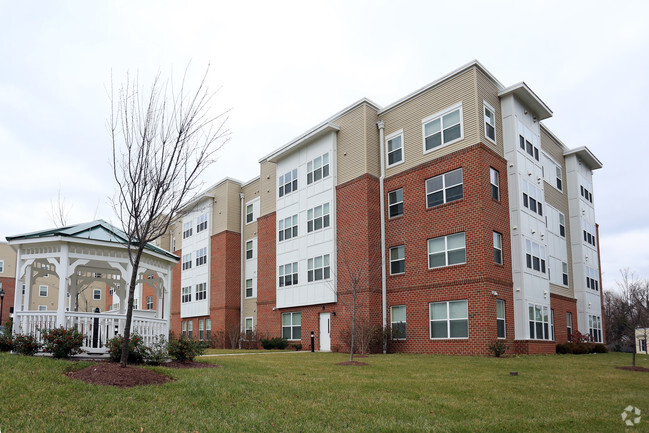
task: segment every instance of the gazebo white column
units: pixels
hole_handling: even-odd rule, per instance
[[[21,308],[23,295],[22,294],[22,282],[23,278],[20,273],[21,269],[21,253],[19,248],[17,254],[17,258],[16,277],[14,289],[14,319],[13,324],[14,333],[17,328],[16,320],[16,313],[20,312]]]
[[[163,298],[163,302],[164,306],[163,307],[164,313],[163,318],[167,320],[168,327],[170,327],[171,321],[171,307],[172,301],[171,297],[172,289],[172,275],[170,269],[166,274],[164,279]],[[167,329],[168,332],[171,329]]]
[[[67,279],[68,281],[69,255],[69,248],[67,243],[63,243],[61,246],[60,260],[57,266],[57,272],[59,279],[58,307],[57,310],[57,327],[65,327],[66,297],[68,290]]]

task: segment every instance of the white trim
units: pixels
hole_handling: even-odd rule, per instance
[[[405,274],[405,259],[406,261],[405,252],[405,244],[401,244],[403,245],[397,245],[389,248],[390,269],[390,275],[401,275]],[[404,265],[404,272],[392,273],[392,263],[395,262],[401,262],[399,261],[403,261]],[[391,252],[394,249],[395,249],[402,247],[403,249],[403,259],[400,259],[394,260],[393,261]]]
[[[406,341],[408,332],[407,331],[407,308],[406,304],[397,304],[399,305],[394,305],[390,306],[390,324],[391,328],[390,335],[390,339],[398,341]],[[393,332],[394,328],[393,324],[395,324],[396,323],[401,323],[405,324],[406,328],[406,336],[403,338],[394,338],[394,336]],[[401,307],[405,308],[404,309],[404,312],[406,316],[406,320],[398,322],[394,321],[393,314],[393,310],[396,306],[396,308]]]
[[[403,128],[385,137],[385,142],[386,168],[390,168],[401,164],[405,162],[405,140]],[[389,164],[389,157],[391,152],[388,149],[388,142],[401,135],[401,160],[392,164]]]
[[[102,298],[101,289],[93,289],[93,300],[101,300]],[[99,298],[95,297],[95,295],[98,291],[99,294]],[[69,293],[68,294],[69,296]]]
[[[469,334],[470,329],[469,322],[468,299],[453,299],[446,301],[439,301],[429,302],[429,316],[428,320],[429,336],[430,340],[468,340],[470,335]],[[459,301],[466,302],[467,314],[466,320],[467,324],[467,337],[450,337],[450,320],[465,320],[463,319],[450,319],[450,302],[457,302]],[[435,320],[431,319],[432,305],[435,304],[441,304],[446,303],[446,319],[444,319],[447,324],[447,333],[448,337],[444,338],[432,338],[432,327],[431,325],[433,321],[442,322],[443,320]]]
[[[249,331],[253,332],[255,328],[254,325],[254,317],[252,316],[247,316],[249,317],[245,317],[244,322],[244,332],[248,332]],[[246,329],[246,324],[248,319],[249,319],[252,321],[252,325],[250,330]]]
[[[5,270],[4,264],[4,260],[0,260],[0,274],[4,273],[4,268]]]
[[[48,297],[49,295],[49,286],[47,285],[39,285],[39,297]],[[44,295],[41,294],[41,290],[42,288],[46,288],[45,289],[46,294]]]
[[[38,305],[38,311],[48,311],[47,309],[47,305]]]
[[[422,144],[423,154],[427,154],[450,145],[460,141],[464,139],[463,114],[463,103],[461,101],[447,108],[425,118],[421,120],[422,128]],[[460,122],[460,137],[446,143],[443,142],[443,133],[444,129],[441,123],[441,118],[446,115],[459,108]],[[437,119],[440,119],[440,131],[442,142],[439,146],[426,150],[426,140],[425,125]]]
[[[497,140],[496,117],[496,110],[485,100],[483,100],[483,116],[484,134],[485,138],[494,144],[497,145]],[[494,120],[494,125],[492,125],[494,129],[494,139],[491,139],[487,134],[487,128],[486,130],[487,123],[487,119],[484,110],[485,107],[489,109],[493,114]]]

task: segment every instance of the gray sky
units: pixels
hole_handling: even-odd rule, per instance
[[[594,175],[594,197],[600,234],[604,288],[614,287],[621,267],[628,267],[642,278],[649,278],[649,196],[640,178],[649,157],[646,135],[633,133],[633,128],[647,124],[649,88],[649,2],[521,2],[436,2],[384,1],[296,2],[136,1],[98,2],[80,1],[0,1],[0,189],[0,237],[51,227],[50,208],[60,189],[70,209],[69,223],[101,218],[116,223],[108,198],[115,191],[110,166],[110,146],[108,129],[110,77],[119,85],[127,71],[138,73],[142,81],[149,81],[158,71],[180,77],[187,64],[195,77],[211,62],[210,87],[221,88],[213,108],[215,114],[231,108],[229,124],[233,139],[203,179],[209,185],[227,176],[246,181],[258,175],[258,159],[363,96],[384,106],[476,58],[506,86],[525,81],[554,112],[554,117],[543,122],[569,147],[588,146],[605,165]]]

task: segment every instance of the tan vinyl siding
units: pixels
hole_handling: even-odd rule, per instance
[[[260,208],[260,216],[262,216],[275,212],[276,208],[276,198],[277,194],[276,189],[276,164],[268,161],[262,161],[260,165],[260,195],[261,199]]]
[[[35,278],[31,290],[31,301],[28,310],[37,311],[40,305],[45,305],[49,312],[57,311],[58,307],[59,283],[59,279],[57,275],[53,273],[48,276]],[[106,284],[100,281],[95,281],[79,289],[79,299],[78,312],[93,312],[96,307],[102,311],[106,311],[106,298],[108,291],[106,288]],[[70,310],[75,311],[76,299],[66,297],[64,308],[68,306],[68,299],[70,299]],[[40,285],[48,285],[48,296],[44,297],[40,296]],[[93,289],[101,289],[101,300],[93,300]]]
[[[227,180],[227,198],[228,202],[227,213],[226,229],[233,232],[240,233],[241,229],[241,198],[240,200],[241,184]]]
[[[248,299],[244,299],[243,308],[244,328],[245,330],[245,317],[253,317],[253,326],[255,330],[257,327],[257,302],[256,298],[250,298]]]
[[[217,234],[227,230],[235,232],[240,232],[240,201],[239,196],[240,188],[239,184],[230,180],[226,180],[215,187],[211,192],[214,196],[214,201],[212,235]]]
[[[177,218],[172,224],[170,228],[171,236],[175,241],[175,251],[171,251],[172,253],[182,249],[182,222],[181,218]],[[171,241],[170,243],[170,248],[172,248]]]
[[[362,175],[368,171],[366,143],[366,105],[362,104],[353,110],[334,120],[332,122],[340,127],[337,138],[337,184],[339,185]]]
[[[243,187],[242,191],[244,195],[244,205],[254,199],[260,197],[260,178]],[[248,224],[244,223],[244,239],[247,240],[252,238],[257,237],[257,220]],[[245,207],[244,212],[245,214]]]
[[[0,273],[0,277],[15,278],[16,274],[16,265],[17,257],[16,253],[11,246],[6,243],[0,242],[0,260],[4,261],[4,268],[2,273]]]
[[[500,155],[504,157],[503,139],[502,132],[502,117],[500,104],[500,100],[497,94],[499,90],[494,83],[479,70],[476,70],[477,98],[478,121],[478,125],[480,141],[488,145],[492,148]],[[485,136],[484,101],[486,101],[495,110],[496,124],[496,145]]]
[[[386,169],[386,176],[390,176],[417,166],[423,163],[451,153],[465,147],[473,145],[480,141],[478,125],[478,120],[482,121],[482,116],[478,116],[476,108],[476,88],[475,84],[476,68],[471,69],[386,112],[380,115],[379,119],[385,122],[385,136],[402,129],[404,133],[404,163]],[[462,104],[463,126],[463,139],[450,145],[443,146],[428,153],[424,154],[424,150],[421,120],[461,102]]]
[[[368,173],[378,177],[380,176],[380,149],[378,127],[377,128],[378,116],[376,110],[368,105],[365,105],[365,119],[366,141],[366,149],[367,171]]]

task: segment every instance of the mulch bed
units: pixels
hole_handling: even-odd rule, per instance
[[[341,362],[336,364],[336,365],[349,366],[368,366],[369,364],[363,362],[357,361],[344,361],[346,362]]]
[[[619,366],[614,368],[625,370],[635,371],[644,372],[649,372],[649,369],[644,367],[636,366],[635,367],[631,366]]]
[[[126,368],[122,368],[119,363],[107,362],[100,362],[78,371],[74,371],[65,373],[68,377],[86,382],[91,384],[117,386],[123,388],[145,385],[156,384],[163,384],[174,380],[167,376],[148,369],[128,365]]]
[[[161,364],[162,367],[175,368],[181,369],[194,368],[218,368],[219,366],[215,364],[211,364],[200,362],[185,362],[172,361]]]

